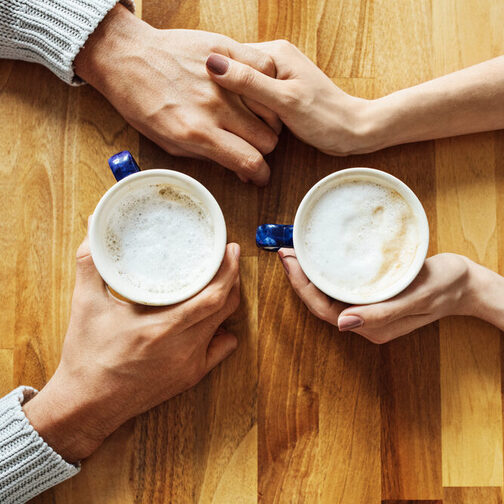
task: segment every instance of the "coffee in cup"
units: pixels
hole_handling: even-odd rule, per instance
[[[392,297],[405,288],[417,275],[426,257],[429,233],[427,220],[422,205],[412,191],[398,179],[384,172],[366,168],[354,168],[337,172],[321,180],[306,194],[297,211],[292,234],[292,243],[278,243],[279,246],[294,246],[299,263],[310,280],[320,289],[333,298],[352,304],[362,304],[376,302]],[[264,237],[260,235],[261,226],[258,230],[259,246]],[[269,227],[269,235],[275,229]]]
[[[226,243],[226,230],[223,215],[216,201],[206,188],[187,175],[169,170],[149,170],[129,175],[113,186],[102,198],[96,208],[91,221],[90,234],[90,247],[94,262],[100,274],[111,289],[122,297],[141,304],[166,305],[182,301],[195,294],[209,283],[217,271],[223,259]]]

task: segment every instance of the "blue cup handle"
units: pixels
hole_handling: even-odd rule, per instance
[[[108,163],[111,169],[116,180],[119,181],[131,174],[136,173],[140,171],[139,167],[132,155],[129,151],[123,151],[113,155],[113,156],[108,159]]]
[[[269,251],[278,251],[281,247],[293,248],[293,225],[269,224],[264,224],[257,227],[256,234],[256,245],[260,248]]]

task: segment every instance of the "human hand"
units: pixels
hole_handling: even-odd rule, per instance
[[[238,307],[240,295],[239,276],[239,245],[229,244],[219,271],[207,287],[188,301],[165,307],[149,307],[121,301],[111,295],[94,265],[86,239],[77,252],[76,280],[70,320],[59,366],[47,385],[32,399],[24,405],[25,413],[34,427],[49,445],[67,461],[72,462],[85,458],[95,451],[105,438],[127,420],[180,393],[191,387],[233,351],[237,345],[236,337],[219,326]]]
[[[380,303],[357,306],[349,306],[331,298],[319,290],[311,283],[302,270],[292,249],[280,249],[279,254],[292,287],[308,308],[315,316],[338,327],[340,331],[351,330],[375,343],[384,343],[448,315],[477,315],[475,309],[478,292],[475,286],[473,270],[479,268],[495,275],[491,272],[460,255],[445,253],[428,258],[419,274],[409,287],[392,299]]]
[[[277,116],[266,108],[251,101],[244,103],[240,97],[221,88],[208,78],[204,63],[208,53],[215,52],[239,59],[260,71],[274,76],[275,68],[271,57],[256,49],[239,43],[223,35],[196,30],[157,30],[137,18],[119,3],[106,17],[91,36],[75,60],[75,73],[100,91],[129,123],[172,155],[208,158],[236,172],[243,181],[251,180],[259,185],[265,185],[269,178],[269,168],[263,157],[274,149],[282,125]]]
[[[226,57],[220,54],[211,54],[207,60],[207,68],[212,79],[224,88],[244,97],[252,99],[275,112],[290,130],[303,141],[330,155],[345,155],[372,151],[375,147],[370,113],[371,101],[351,96],[341,90],[307,57],[292,44],[284,40],[274,41],[248,45],[270,55],[276,65],[276,79],[255,70],[238,57]]]

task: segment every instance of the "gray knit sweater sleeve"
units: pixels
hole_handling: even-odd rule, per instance
[[[23,402],[31,397],[37,392],[33,389],[28,387],[19,387],[0,400],[0,503],[5,504],[13,504],[24,503],[49,488],[71,477],[80,471],[80,466],[69,464],[45,442],[30,424],[22,408]]]
[[[45,66],[67,83],[72,84],[83,83],[74,74],[73,61],[89,36],[118,0],[0,0],[0,58],[13,59],[39,63]],[[120,0],[125,5],[133,11],[133,0]]]

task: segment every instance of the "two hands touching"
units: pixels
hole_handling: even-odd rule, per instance
[[[201,31],[153,29],[118,4],[98,27],[74,61],[76,73],[100,91],[132,125],[171,154],[212,160],[234,171],[241,180],[266,185],[270,172],[264,156],[274,150],[283,123],[300,139],[330,155],[364,153],[397,144],[504,127],[504,58],[499,58],[375,100],[353,97],[341,90],[299,50],[286,41],[242,45],[225,36]],[[71,317],[59,368],[43,390],[23,406],[29,420],[46,441],[68,462],[87,458],[111,432],[128,419],[191,387],[236,348],[237,339],[220,326],[239,304],[239,245],[229,244],[221,268],[210,284],[193,298],[173,306],[156,308],[125,303],[111,296],[95,268],[86,241],[77,252],[77,270]],[[348,307],[326,296],[311,283],[301,269],[293,250],[283,249],[278,253],[292,287],[314,315],[344,330],[351,330],[376,343],[383,343],[447,315],[459,314],[481,317],[504,330],[504,315],[498,300],[504,298],[503,277],[456,254],[440,254],[428,259],[415,281],[396,298],[374,305]]]
[[[201,31],[155,29],[137,18],[119,4],[104,19],[75,60],[76,73],[100,91],[132,125],[171,154],[212,160],[234,171],[241,180],[263,185],[268,182],[270,171],[264,157],[274,149],[283,123],[300,139],[330,155],[345,155],[370,152],[397,144],[487,130],[504,128],[504,56],[374,100],[353,97],[339,88],[313,62],[287,41],[241,44],[225,36]],[[315,314],[344,330],[352,330],[376,342],[384,342],[449,314],[473,314],[495,320],[491,307],[474,313],[476,295],[473,278],[487,278],[486,270],[459,256],[445,253],[428,259],[420,275],[407,290],[392,300],[372,306],[346,308],[328,298],[307,281],[291,252],[281,251],[293,287]],[[502,277],[490,272],[494,284]]]

